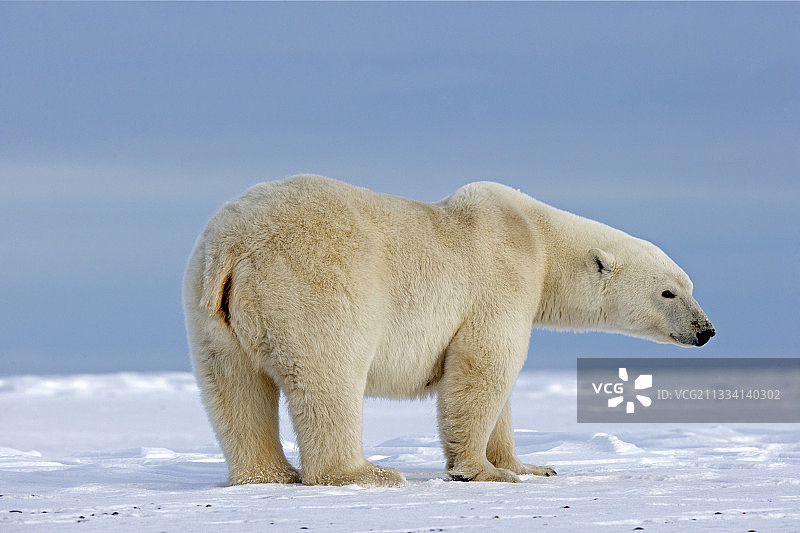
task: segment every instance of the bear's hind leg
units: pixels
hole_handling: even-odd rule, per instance
[[[231,485],[255,483],[300,483],[300,476],[285,457],[279,438],[279,389],[269,376],[249,365],[241,358],[234,362],[229,359],[223,365],[221,361],[213,361],[197,371],[207,408],[229,466],[229,481]]]
[[[406,485],[405,477],[397,470],[372,464],[363,457],[362,440],[362,418],[364,387],[364,380],[349,374],[345,364],[335,368],[302,368],[298,365],[293,370],[293,375],[286,386],[285,391],[300,449],[302,482],[309,485],[341,485],[358,484],[364,486],[380,486],[397,487]],[[318,358],[317,361],[346,361],[346,357],[339,358],[327,356]]]
[[[513,428],[511,422],[510,404],[507,400],[488,442],[486,452],[487,458],[495,467],[505,469],[518,474],[532,474],[542,476],[552,476],[557,474],[551,467],[533,465],[522,463],[516,455]]]

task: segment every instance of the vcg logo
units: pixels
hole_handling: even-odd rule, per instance
[[[619,368],[619,378],[622,382],[610,383],[592,383],[592,388],[596,394],[604,393],[609,395],[614,394],[617,395],[608,399],[608,408],[615,408],[622,404],[625,400],[624,394],[624,382],[628,381],[627,368]],[[652,374],[638,376],[634,382],[634,390],[640,390],[648,389],[652,387]],[[635,394],[635,398],[642,406],[647,407],[651,405],[652,401],[650,397],[643,395]],[[635,405],[634,401],[630,400],[626,402],[626,413],[631,414],[635,412]]]

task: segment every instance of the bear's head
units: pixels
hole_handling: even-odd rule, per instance
[[[715,330],[706,315],[692,295],[693,287],[691,280],[664,252],[649,242],[631,237],[609,245],[604,249],[594,248],[588,251],[586,258],[586,268],[590,271],[587,279],[590,286],[585,288],[593,293],[602,313],[605,329],[658,342],[676,344],[682,346],[703,346],[715,335]]]

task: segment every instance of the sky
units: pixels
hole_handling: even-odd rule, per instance
[[[527,366],[573,368],[577,357],[797,357],[798,264],[800,248],[800,3],[13,3],[0,4],[0,374],[98,372],[129,370],[188,370],[190,366],[181,309],[181,278],[194,241],[216,208],[254,184],[305,172],[323,174],[375,190],[435,202],[469,181],[492,179],[510,185],[554,206],[604,222],[658,244],[692,277],[697,298],[717,328],[717,336],[702,349],[686,349],[609,334],[534,331]]]

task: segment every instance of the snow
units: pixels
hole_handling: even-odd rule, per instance
[[[518,453],[525,462],[555,467],[558,477],[525,476],[521,484],[450,482],[436,433],[435,401],[411,402],[368,400],[364,408],[364,455],[377,463],[401,469],[410,481],[407,488],[320,487],[272,485],[225,486],[227,468],[202,407],[193,377],[186,373],[0,377],[0,531],[284,531],[361,531],[390,532],[547,530],[552,531],[800,531],[800,424],[576,424],[575,372],[539,371],[522,374],[512,396]],[[290,461],[299,461],[291,426],[284,408],[281,436]]]

